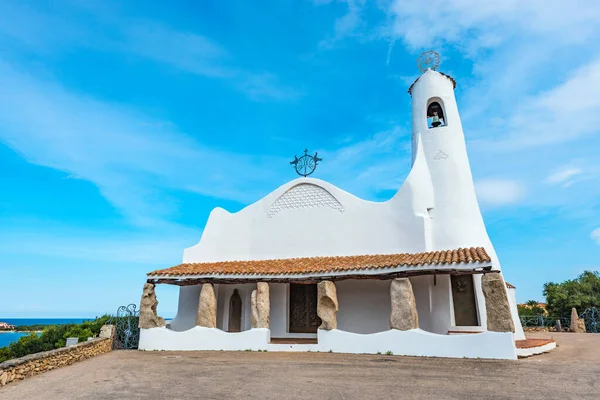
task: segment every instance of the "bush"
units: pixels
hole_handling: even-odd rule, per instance
[[[87,341],[88,337],[96,337],[100,332],[101,327],[109,321],[110,316],[105,315],[90,321],[86,321],[80,324],[52,325],[44,327],[41,335],[33,332],[26,336],[21,337],[18,341],[12,343],[6,347],[0,348],[0,363],[10,359],[22,357],[26,355],[62,347],[66,346],[66,339],[70,337],[77,337],[80,342]]]

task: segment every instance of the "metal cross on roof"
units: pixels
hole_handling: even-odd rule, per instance
[[[318,162],[322,161],[322,158],[319,158],[317,152],[315,152],[314,156],[308,155],[308,150],[305,148],[304,153],[301,157],[294,156],[294,160],[289,163],[294,166],[296,172],[300,175],[305,177],[311,175],[315,170],[318,164]]]

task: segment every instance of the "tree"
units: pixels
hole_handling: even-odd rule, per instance
[[[544,284],[544,294],[546,298],[548,312],[552,315],[557,316],[569,316],[572,308],[574,307],[580,312],[587,308],[594,307],[600,308],[600,272],[585,271],[575,279],[566,281],[561,283],[555,283],[551,282]]]
[[[539,316],[546,315],[546,310],[543,308],[538,306],[539,302],[535,300],[529,300],[523,305],[518,305],[517,307],[519,316]]]

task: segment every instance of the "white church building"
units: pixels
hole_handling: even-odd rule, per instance
[[[412,100],[412,168],[405,182],[390,200],[383,202],[365,201],[322,180],[303,177],[291,181],[235,214],[218,207],[211,212],[199,243],[184,250],[182,264],[148,273],[141,304],[139,348],[143,350],[226,350],[309,351],[451,357],[516,359],[519,351],[516,341],[525,339],[517,313],[514,290],[506,287],[498,258],[486,230],[475,192],[461,121],[454,93],[456,82],[451,77],[428,68],[409,89]],[[179,285],[179,306],[175,317],[168,325],[156,312],[155,284]]]

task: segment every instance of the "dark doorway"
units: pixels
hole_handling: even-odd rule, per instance
[[[452,293],[453,297],[455,320],[455,326],[479,326],[475,298],[474,288],[472,275],[461,275],[459,276],[451,276]]]
[[[289,311],[289,333],[316,333],[321,322],[320,318],[317,315],[317,284],[290,284]]]
[[[242,301],[237,289],[234,289],[232,296],[231,294],[229,309],[228,332],[241,332],[241,325],[242,305]]]

